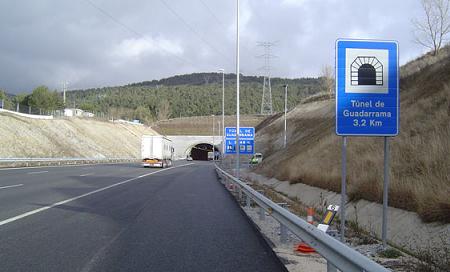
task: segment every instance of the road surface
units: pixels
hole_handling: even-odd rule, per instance
[[[177,162],[174,167],[163,169],[145,169],[132,164],[72,166],[0,170],[0,266],[2,271],[285,271],[283,266],[229,194],[217,180],[212,163],[204,162]]]

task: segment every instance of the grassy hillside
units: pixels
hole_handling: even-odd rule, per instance
[[[140,158],[140,142],[142,134],[151,135],[156,133],[148,127],[122,124],[75,118],[69,119],[39,120],[22,117],[6,113],[0,113],[0,157],[4,158],[13,157],[66,157],[89,158]]]
[[[150,123],[156,120],[163,120],[168,118],[217,115],[221,114],[222,92],[222,75],[218,73],[203,73],[171,77],[167,79],[138,83],[120,87],[109,87],[67,92],[67,105],[74,106],[93,111],[109,113],[116,118],[135,119],[140,119]],[[283,84],[289,84],[289,108],[293,108],[304,98],[321,91],[320,79],[315,78],[289,79],[273,78],[272,83],[273,111],[281,111],[284,106],[284,93]],[[242,114],[256,114],[260,113],[263,77],[242,76],[240,101]],[[236,104],[235,75],[227,73],[225,85],[225,111],[227,115],[235,114]]]
[[[446,47],[440,57],[424,56],[402,67],[400,84],[401,92],[400,119],[401,127],[399,136],[391,139],[391,180],[389,205],[417,212],[425,222],[435,221],[450,223],[450,48]],[[256,170],[261,173],[294,183],[300,182],[334,191],[340,192],[341,164],[341,138],[335,135],[335,111],[334,100],[323,100],[301,104],[289,113],[288,118],[289,139],[287,149],[282,149],[281,135],[283,127],[283,119],[279,118],[270,122],[263,122],[258,131],[258,147],[263,149],[266,157],[265,162]],[[348,182],[350,199],[365,199],[378,202],[382,202],[383,162],[383,138],[349,137],[348,142]]]
[[[213,124],[212,124],[213,120],[211,116],[201,116],[199,117],[194,117],[178,118],[167,120],[159,121],[152,125],[152,129],[156,130],[158,133],[168,135],[212,135]],[[257,115],[241,115],[240,118],[240,124],[242,127],[247,126],[253,127],[257,126],[260,122],[266,118],[265,116]],[[222,119],[221,115],[219,115],[214,117],[215,127],[215,135],[221,135],[221,126]],[[232,116],[225,116],[225,127],[230,126],[236,126],[236,115]]]

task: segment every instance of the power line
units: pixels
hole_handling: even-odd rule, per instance
[[[108,12],[90,0],[83,0],[86,2],[94,8],[110,19],[114,22],[128,31],[133,34],[137,36],[153,43],[154,41],[149,39],[148,37],[130,27],[119,20],[117,19]],[[167,50],[161,46],[157,43],[154,43],[158,48],[170,55],[176,58],[180,61],[188,64],[192,66],[197,67],[192,62],[186,59]]]
[[[226,26],[215,14],[212,10],[203,0],[199,0],[202,4],[208,11],[212,16],[218,24],[225,28],[226,28]]]
[[[219,25],[222,27],[223,27],[224,31],[225,31],[227,27],[226,24],[223,23],[216,14],[205,1],[201,0],[198,1],[205,7],[206,11],[207,10],[217,23]],[[241,49],[245,50],[246,51],[250,54],[253,53],[253,50],[248,47],[245,43],[241,43]],[[260,20],[261,21],[262,21],[258,14],[256,13],[252,13],[252,15],[255,15],[255,18]]]
[[[202,41],[217,53],[222,56],[222,57],[228,61],[230,61],[230,58],[229,58],[223,53],[219,50],[213,45],[207,41],[204,37],[182,18],[178,13],[163,0],[160,0],[161,3],[174,15],[193,33]]]

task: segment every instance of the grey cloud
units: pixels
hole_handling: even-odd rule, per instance
[[[159,1],[132,0],[128,1],[90,0],[115,18],[110,18],[84,0],[45,0],[35,1],[18,0],[0,2],[0,88],[13,92],[29,91],[40,83],[59,89],[61,81],[69,81],[72,88],[81,88],[116,85],[170,76],[176,74],[207,71],[215,71],[219,68],[224,68],[229,72],[234,72],[235,36],[235,1],[202,0],[214,12],[214,16],[200,1],[165,0],[190,26],[185,25]],[[255,46],[257,41],[279,41],[273,52],[279,57],[273,61],[273,75],[286,77],[317,76],[323,64],[332,65],[334,60],[334,44],[337,37],[396,39],[400,42],[402,64],[424,51],[413,43],[411,17],[421,13],[419,1],[404,0],[400,1],[381,0],[377,1],[337,0],[319,1],[305,0],[301,1],[241,0],[242,25],[241,34],[241,71],[247,74],[258,74],[263,61],[255,57],[263,52]],[[150,42],[138,42],[143,38],[119,25],[114,20],[120,21],[149,40],[165,41],[169,52],[172,45],[181,47],[183,51],[174,53],[175,57],[162,50],[153,50]],[[137,40],[130,47],[136,54],[117,54],[118,46],[130,40]],[[294,5],[287,2],[299,2]],[[196,29],[194,34],[190,28]]]

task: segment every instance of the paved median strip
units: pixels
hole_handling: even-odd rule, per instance
[[[181,165],[163,169],[153,172],[142,175],[129,179],[107,186],[87,193],[68,199],[58,202],[21,214],[7,219],[0,222],[0,226],[10,223],[41,212],[76,200],[91,195],[113,188],[145,177],[159,173],[165,171],[177,168],[188,166],[195,163],[189,163]]]
[[[0,187],[0,189],[4,189],[18,187],[23,186],[23,184],[15,184],[17,185],[12,185],[4,186]]]

